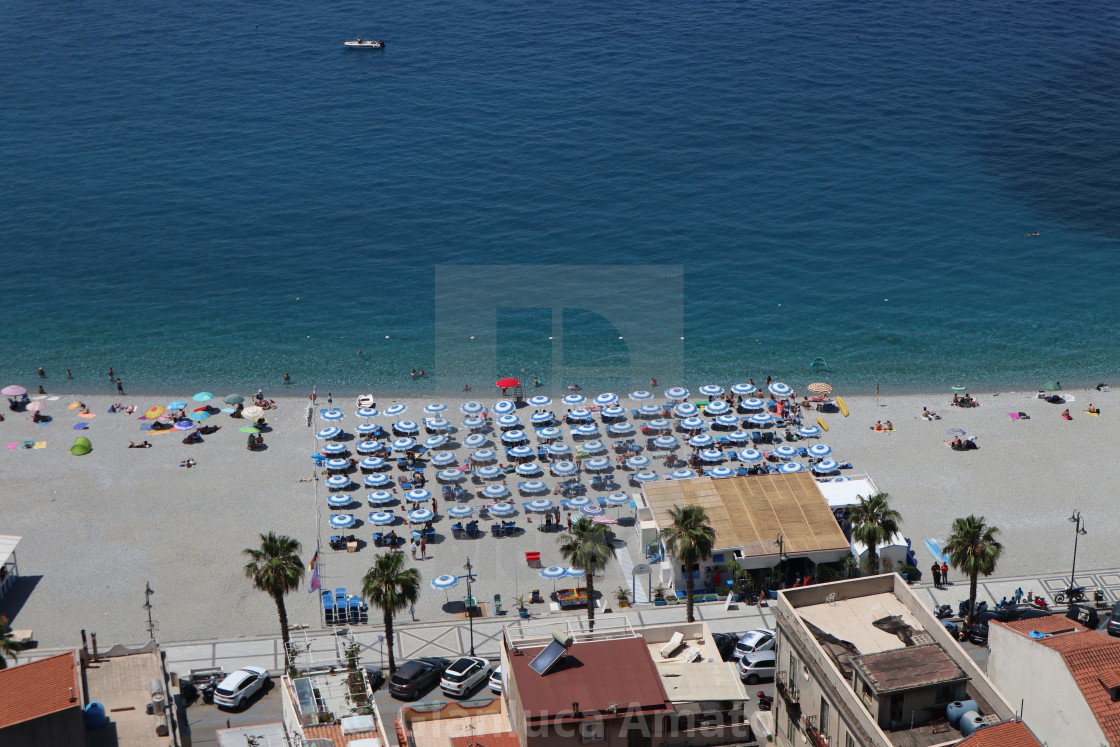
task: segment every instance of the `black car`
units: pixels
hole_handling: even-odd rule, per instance
[[[1107,630],[1109,634],[1115,636],[1120,635],[1120,601],[1113,608],[1110,616],[1107,622]]]
[[[1045,617],[1051,615],[1048,611],[1035,607],[1022,606],[1013,608],[1004,608],[997,610],[984,612],[976,617],[969,637],[972,642],[978,645],[987,645],[989,623],[992,619],[1002,622],[1008,622]]]
[[[389,691],[393,697],[403,700],[414,700],[418,698],[433,686],[438,684],[448,664],[447,660],[433,657],[427,657],[409,661],[399,668],[389,681]]]
[[[713,637],[718,653],[723,661],[728,661],[732,660],[736,645],[740,636],[733,633],[714,633]]]

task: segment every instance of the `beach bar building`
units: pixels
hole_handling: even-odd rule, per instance
[[[0,535],[0,603],[4,600],[7,593],[14,587],[19,575],[18,561],[16,555],[16,548],[23,537],[12,535]]]
[[[649,483],[642,487],[645,506],[638,512],[638,529],[644,546],[656,543],[659,531],[672,523],[668,511],[675,506],[698,505],[705,509],[716,532],[715,547],[710,561],[687,570],[675,558],[661,557],[654,582],[680,590],[684,588],[685,573],[691,572],[696,580],[696,589],[704,588],[709,571],[719,570],[732,558],[744,569],[771,569],[783,561],[791,572],[798,560],[808,560],[815,564],[840,561],[851,552],[850,544],[814,478],[806,472],[776,475],[752,476],[717,479],[705,477]]]

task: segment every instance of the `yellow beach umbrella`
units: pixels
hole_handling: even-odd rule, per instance
[[[826,394],[832,392],[832,385],[822,382],[816,382],[808,385],[807,389],[811,392],[819,394]]]
[[[156,419],[165,412],[165,407],[157,405],[148,409],[145,413],[145,418],[150,419]]]

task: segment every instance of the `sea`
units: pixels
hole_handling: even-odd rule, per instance
[[[1106,2],[843,2],[407,0],[371,2],[76,0],[58,4],[13,0],[0,5],[0,382],[54,391],[110,391],[110,366],[131,392],[244,391],[308,391],[408,393],[474,390],[492,394],[494,378],[509,375],[553,391],[723,384],[772,376],[795,387],[823,380],[845,393],[1034,389],[1045,380],[1091,385],[1117,379],[1120,362],[1120,5]],[[387,42],[382,51],[347,50],[341,42],[361,36]]]

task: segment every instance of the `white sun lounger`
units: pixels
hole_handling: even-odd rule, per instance
[[[684,634],[678,631],[674,633],[670,640],[660,649],[660,655],[664,658],[670,658],[682,644],[684,639]]]

